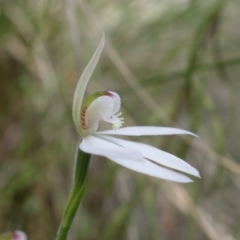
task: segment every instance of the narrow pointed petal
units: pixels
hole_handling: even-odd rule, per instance
[[[144,159],[143,162],[123,161],[114,161],[117,163],[121,165],[134,171],[142,173],[150,176],[167,180],[177,182],[185,183],[194,182],[191,179],[183,174],[179,173],[169,169],[164,168],[151,162],[148,160]]]
[[[90,135],[88,136],[83,138],[82,142],[80,143],[79,147],[81,150],[90,154],[98,155],[106,157],[112,160],[114,159],[117,161],[140,161],[144,160],[142,155],[139,151],[132,149],[126,149],[118,145],[108,141],[94,136]]]
[[[115,137],[104,136],[103,138],[110,141],[120,145],[126,148],[136,149],[142,153],[144,157],[164,166],[181,171],[185,173],[187,173],[197,177],[200,177],[199,172],[194,168],[186,162],[179,158],[173,155],[156,148],[146,144],[130,141],[114,138]]]
[[[94,154],[106,157],[122,166],[141,173],[155,177],[164,179],[172,181],[181,182],[183,183],[192,182],[192,180],[186,176],[180,173],[164,168],[153,163],[143,158],[140,152],[135,149],[124,148],[109,141],[92,136],[89,136],[84,138],[79,147],[83,151],[92,154]]]
[[[198,136],[188,131],[176,128],[164,127],[144,126],[139,126],[137,127],[127,127],[121,128],[117,130],[112,130],[97,132],[94,134],[98,134],[103,135],[101,134],[108,135],[120,135],[133,136],[152,135],[175,135],[186,134],[191,135],[196,137]]]
[[[104,34],[103,36],[100,43],[91,59],[81,75],[75,90],[73,101],[73,109],[72,107],[73,120],[77,129],[79,133],[81,133],[80,124],[80,113],[83,97],[89,80],[94,70],[95,69],[99,59],[104,46],[105,40]]]

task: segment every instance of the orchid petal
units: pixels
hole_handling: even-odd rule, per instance
[[[98,155],[106,157],[112,160],[114,159],[117,161],[140,161],[144,160],[142,155],[139,151],[132,149],[126,149],[120,146],[106,140],[101,139],[101,138],[90,135],[88,136],[83,138],[82,142],[80,143],[79,147],[81,150],[90,154]]]
[[[186,162],[179,158],[171,154],[146,144],[131,141],[114,138],[115,137],[104,136],[103,138],[120,145],[126,148],[136,149],[142,153],[144,157],[164,166],[184,172],[192,175],[198,177],[200,177],[199,172],[194,168]]]
[[[89,106],[86,111],[85,118],[85,127],[88,134],[91,134],[97,130],[99,121],[102,120],[106,120],[110,118],[113,115],[114,99],[108,96],[101,96],[94,100]]]
[[[144,126],[138,126],[136,127],[127,127],[121,128],[117,130],[100,131],[95,133],[95,134],[104,135],[120,135],[133,136],[152,135],[175,135],[186,134],[191,135],[196,137],[198,136],[188,131],[176,128],[164,127]]]
[[[186,176],[180,173],[164,168],[153,163],[143,158],[140,152],[135,149],[127,148],[120,147],[120,146],[106,140],[93,136],[88,136],[82,139],[84,140],[80,144],[80,149],[85,152],[102,156],[106,157],[122,166],[141,173],[155,177],[173,181],[185,183],[193,181]]]
[[[81,135],[80,122],[80,113],[83,97],[89,80],[94,70],[95,69],[99,59],[104,46],[105,41],[105,37],[103,34],[103,36],[100,43],[97,48],[88,64],[84,70],[77,84],[76,89],[74,94],[73,103],[73,107],[72,112],[73,116],[73,120],[78,131]]]
[[[172,181],[184,183],[194,182],[192,180],[183,174],[179,173],[169,169],[167,169],[153,163],[152,162],[145,159],[144,158],[143,162],[123,161],[114,161],[117,163],[121,165],[134,171],[142,173],[150,176],[167,180]]]

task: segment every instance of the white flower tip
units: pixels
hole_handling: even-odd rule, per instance
[[[189,171],[184,171],[184,172],[196,177],[201,178],[199,171],[193,167],[189,165],[190,169],[187,170]],[[180,171],[182,171],[181,169]]]
[[[193,136],[197,138],[199,138],[199,136],[195,134],[192,133],[192,137]]]
[[[27,240],[27,237],[25,233],[21,231],[14,231],[12,234],[11,240]]]
[[[195,182],[191,179],[189,179],[185,181],[178,181],[181,183],[191,183]]]
[[[201,178],[201,177],[198,171],[195,169],[195,171],[190,173],[187,173],[195,177]]]
[[[193,167],[192,166],[190,171],[185,171],[183,172],[191,175],[195,177],[201,178],[199,171]],[[180,171],[182,171],[181,169]]]

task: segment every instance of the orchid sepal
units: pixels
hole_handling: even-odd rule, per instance
[[[81,136],[80,119],[80,112],[85,91],[90,78],[91,78],[92,74],[95,69],[98,62],[105,43],[105,36],[104,34],[98,46],[91,59],[84,70],[79,79],[76,87],[73,99],[73,105],[72,110],[73,120],[77,130]]]

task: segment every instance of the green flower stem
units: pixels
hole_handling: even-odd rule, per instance
[[[73,186],[63,214],[62,220],[59,228],[56,240],[66,240],[73,221],[79,206],[85,189],[86,183],[86,179],[89,165],[90,161],[91,155],[88,154],[83,152],[79,149],[78,149],[75,166],[75,172]]]

